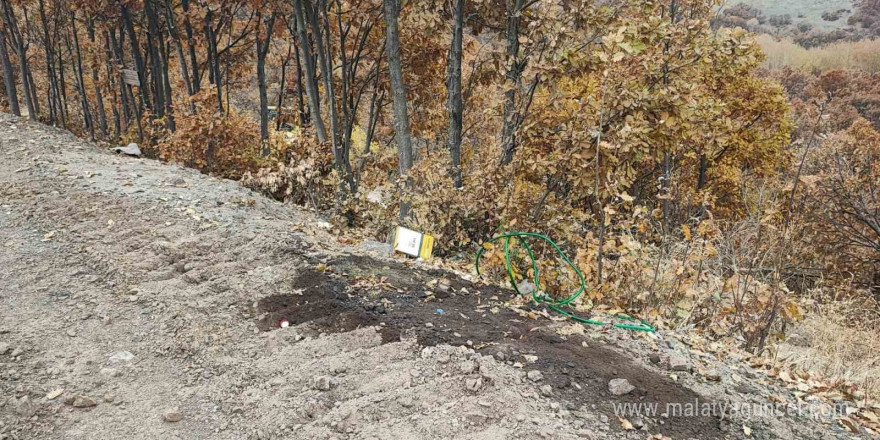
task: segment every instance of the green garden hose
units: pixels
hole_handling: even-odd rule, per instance
[[[583,318],[562,308],[576,300],[587,289],[584,275],[560,248],[557,244],[548,237],[542,234],[529,232],[509,232],[491,239],[486,243],[490,243],[504,239],[504,255],[506,268],[510,282],[517,294],[522,295],[517,284],[510,254],[510,240],[516,237],[525,249],[531,261],[535,287],[532,292],[532,299],[538,303],[545,303],[551,310],[578,322],[591,325],[606,325],[610,323]],[[554,248],[568,266],[572,268],[577,275],[580,283],[579,289],[566,299],[556,300],[545,293],[540,289],[539,271],[536,259],[526,237],[538,238],[547,242]],[[611,324],[616,328],[648,332],[654,332],[655,328],[643,320],[625,316],[616,316],[620,319],[639,324],[627,324],[623,323]],[[476,256],[475,262],[476,272],[480,274],[479,262],[486,247],[482,245]]]

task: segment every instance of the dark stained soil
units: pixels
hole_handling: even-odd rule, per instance
[[[615,420],[612,404],[645,402],[658,403],[662,409],[666,403],[682,403],[705,399],[661,374],[643,368],[639,363],[609,346],[602,346],[577,335],[562,338],[548,327],[549,320],[523,318],[503,306],[494,314],[489,311],[490,297],[505,298],[512,293],[493,287],[475,284],[443,271],[416,269],[401,263],[376,260],[368,257],[348,256],[329,262],[326,272],[310,271],[297,278],[293,284],[291,294],[268,297],[258,303],[256,313],[258,327],[265,331],[277,329],[281,319],[287,319],[291,326],[308,322],[323,331],[342,332],[365,326],[382,326],[383,342],[397,341],[402,333],[414,334],[422,345],[468,345],[487,355],[503,352],[508,360],[519,361],[529,368],[542,371],[546,382],[554,386],[554,397],[575,408],[596,405],[596,410]],[[721,439],[723,435],[717,417],[671,418],[654,429],[671,438]],[[613,396],[607,389],[608,380],[625,377],[637,390],[624,396]],[[438,278],[448,281],[449,290],[429,288],[427,283]],[[379,288],[365,287],[357,281],[363,279],[381,280]],[[537,356],[537,361],[529,365],[523,358],[525,354]]]

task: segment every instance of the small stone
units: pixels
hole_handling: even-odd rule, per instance
[[[97,402],[93,399],[87,396],[75,396],[71,404],[74,408],[85,408],[97,406]]]
[[[705,376],[708,380],[716,382],[720,382],[722,380],[722,376],[720,372],[717,370],[712,370],[707,373],[706,374]]]
[[[64,389],[62,388],[58,388],[49,392],[45,395],[46,400],[53,400],[58,397],[63,393]]]
[[[16,347],[10,354],[11,357],[16,358],[22,354],[23,354],[23,350],[19,347]]]
[[[162,419],[166,422],[174,423],[182,420],[182,414],[176,409],[165,410],[162,415]]]
[[[636,389],[635,387],[629,383],[627,379],[617,378],[618,379],[613,379],[608,383],[609,390],[613,395],[618,396],[624,395],[629,393]]]
[[[109,362],[111,363],[128,362],[134,359],[135,356],[129,351],[121,350],[123,351],[118,351],[112,354],[109,358]]]
[[[503,361],[506,360],[507,356],[503,351],[498,351],[495,356],[499,361]]]
[[[469,361],[464,361],[460,363],[459,368],[463,374],[468,374],[472,373],[476,370],[476,366],[475,362],[468,360]]]
[[[475,392],[479,391],[482,386],[482,379],[480,378],[475,378],[473,379],[468,379],[466,382],[466,387],[469,391],[474,392]]]
[[[540,394],[546,397],[551,397],[553,393],[553,390],[551,385],[544,385],[539,388]]]
[[[560,404],[557,402],[551,402],[550,407],[552,410],[557,411],[560,409]]]
[[[402,398],[398,399],[398,403],[405,408],[410,408],[414,406],[414,402],[412,398],[408,397],[400,397]]]
[[[99,372],[100,375],[108,377],[119,377],[120,373],[117,369],[113,368],[102,368]]]
[[[758,388],[748,383],[743,383],[735,386],[734,391],[744,394],[755,394],[759,392]]]
[[[332,384],[330,378],[326,376],[320,376],[314,379],[314,389],[321,391],[330,391]]]
[[[543,379],[543,375],[540,371],[536,370],[532,370],[527,373],[528,380],[529,379],[535,382],[539,381]]]
[[[115,396],[107,394],[103,398],[105,402],[110,403],[114,402],[115,398]]]
[[[651,354],[648,358],[651,363],[655,364],[659,364],[661,361],[661,360],[660,356],[655,354]]]
[[[76,337],[77,335],[76,331],[73,329],[67,329],[66,334],[70,337]]]
[[[9,344],[2,342],[0,342],[0,355],[4,355],[11,350]]]
[[[677,355],[671,355],[668,362],[669,364],[669,369],[673,371],[690,371],[690,363],[688,359],[684,357]]]

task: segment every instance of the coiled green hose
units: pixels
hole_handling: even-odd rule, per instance
[[[560,248],[557,244],[548,237],[542,234],[529,232],[510,232],[495,237],[487,242],[492,243],[504,238],[504,250],[505,264],[510,282],[517,294],[522,295],[516,282],[515,276],[510,254],[510,240],[516,238],[525,249],[531,261],[535,287],[532,292],[532,297],[535,302],[544,303],[551,309],[560,314],[578,322],[591,325],[610,325],[609,323],[583,318],[562,308],[576,300],[586,289],[585,276]],[[556,250],[566,264],[573,269],[579,278],[580,286],[578,290],[565,299],[557,300],[551,297],[540,289],[539,271],[536,259],[532,250],[526,239],[528,237],[538,238],[547,242]],[[638,324],[626,324],[622,323],[610,324],[617,328],[637,331],[654,332],[655,328],[643,320],[626,316],[618,315],[617,318],[627,321],[640,323]],[[480,274],[479,262],[486,247],[482,246],[476,255],[475,264],[477,274]]]

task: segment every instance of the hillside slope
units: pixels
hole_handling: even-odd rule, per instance
[[[386,259],[340,245],[312,215],[260,197],[230,181],[223,181],[177,166],[114,155],[69,134],[2,114],[0,118],[0,351],[0,439],[388,439],[645,438],[658,433],[670,438],[851,438],[834,420],[797,416],[708,414],[686,417],[660,413],[617,419],[614,403],[765,402],[771,393],[791,397],[791,393],[735,357],[722,358],[690,349],[672,333],[634,335],[620,330],[577,329],[566,322],[525,318],[498,303],[511,294],[414,262]],[[608,390],[610,380],[626,378],[635,389],[620,396]],[[291,327],[278,329],[279,319],[289,319]]]

